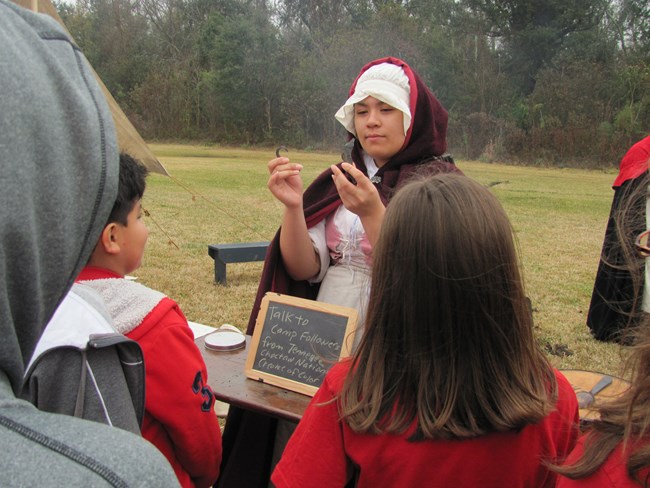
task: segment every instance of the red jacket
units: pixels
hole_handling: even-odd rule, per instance
[[[104,300],[113,320],[117,331],[138,342],[143,352],[145,364],[145,413],[142,428],[142,436],[154,444],[168,459],[183,487],[207,487],[212,485],[218,477],[222,451],[220,426],[213,408],[214,395],[208,384],[207,370],[201,354],[194,342],[193,334],[184,315],[176,303],[161,293],[124,278],[108,270],[86,266],[77,280],[97,290]]]
[[[578,406],[576,396],[569,382],[557,370],[558,396],[556,410],[536,424],[528,425],[517,431],[499,432],[464,440],[437,440],[409,441],[414,428],[402,434],[356,434],[340,417],[337,399],[349,368],[349,362],[342,362],[332,367],[288,443],[280,461],[272,475],[272,480],[277,488],[292,487],[331,488],[345,486],[350,469],[355,465],[358,475],[355,487],[459,487],[512,488],[522,487],[553,488],[557,477],[544,466],[544,460],[556,461],[564,458],[575,444],[578,434]]]

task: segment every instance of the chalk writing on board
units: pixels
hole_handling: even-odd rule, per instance
[[[356,320],[356,310],[276,294],[266,296],[260,311],[261,323],[258,317],[252,348],[249,354],[254,354],[252,361],[247,361],[247,374],[251,377],[292,389],[290,383],[272,380],[281,378],[308,386],[308,390],[299,389],[295,391],[308,392],[314,391],[319,387],[331,365],[348,352],[346,337],[350,334]],[[265,374],[272,375],[269,379]]]

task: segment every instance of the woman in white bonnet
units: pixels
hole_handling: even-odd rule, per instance
[[[348,99],[334,116],[347,130],[351,153],[346,161],[333,165],[317,177],[303,194],[302,165],[283,156],[268,162],[270,191],[285,206],[282,225],[269,247],[255,303],[250,316],[247,333],[252,335],[263,295],[270,291],[356,308],[359,312],[359,324],[363,324],[369,289],[372,248],[378,235],[386,206],[397,187],[415,173],[460,172],[449,158],[442,158],[446,148],[447,113],[418,75],[402,60],[389,57],[375,60],[364,66],[350,88]],[[224,457],[218,486],[267,486],[271,468],[277,460],[291,431],[286,424],[266,416],[231,407],[223,436]],[[354,345],[358,343],[362,331],[358,329]],[[343,172],[348,173],[357,183],[351,183]]]
[[[335,114],[336,119],[346,128],[352,150],[346,161],[333,165],[316,179],[303,195],[302,166],[286,157],[276,158],[268,162],[270,191],[285,206],[281,229],[268,256],[258,296],[259,300],[267,290],[314,298],[320,301],[356,308],[360,314],[358,324],[362,326],[369,288],[372,247],[379,233],[386,205],[397,186],[416,170],[421,171],[423,164],[429,173],[459,171],[453,163],[440,159],[446,148],[447,113],[414,71],[404,62],[395,58],[382,58],[367,64],[351,86],[349,98]],[[355,347],[361,336],[360,327],[356,335]],[[252,333],[253,324],[249,324],[248,333]],[[251,318],[257,314],[257,303]],[[292,282],[303,283],[295,288]]]

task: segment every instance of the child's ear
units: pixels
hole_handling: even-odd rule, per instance
[[[104,250],[108,254],[116,254],[120,251],[120,247],[117,239],[120,229],[120,227],[115,223],[109,223],[103,230],[100,239],[101,244]]]

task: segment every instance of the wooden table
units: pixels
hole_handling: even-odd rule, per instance
[[[198,337],[195,341],[204,359],[208,372],[209,382],[218,400],[246,409],[295,422],[299,421],[311,399],[311,397],[276,386],[248,379],[244,372],[245,364],[250,344],[251,337],[246,335],[246,349],[227,352],[217,352],[206,348],[203,337]],[[593,404],[588,408],[580,409],[580,419],[584,424],[596,418],[598,414],[596,410],[601,404],[623,393],[629,386],[629,382],[621,378],[612,376],[612,383],[596,395]],[[605,374],[593,371],[567,369],[561,371],[576,391],[589,391]]]
[[[198,337],[195,341],[201,352],[207,367],[210,387],[214,390],[216,399],[245,409],[255,411],[294,422],[298,423],[310,401],[311,397],[275,386],[249,379],[245,375],[244,370],[251,337],[246,335],[246,348],[235,351],[223,352],[214,351],[206,348],[203,337]]]
[[[612,378],[612,383],[594,396],[594,401],[592,405],[579,411],[580,419],[583,424],[588,422],[597,418],[598,414],[597,410],[599,406],[624,392],[629,386],[629,382],[621,378],[610,375]],[[567,369],[560,372],[565,376],[576,392],[583,391],[589,391],[605,374],[593,371]]]

